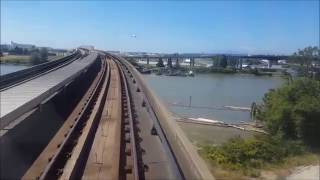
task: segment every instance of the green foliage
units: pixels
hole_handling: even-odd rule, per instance
[[[181,68],[180,67],[179,59],[176,59],[176,62],[174,68],[179,69],[177,68]]]
[[[227,59],[228,58],[224,55],[220,55],[222,56],[217,56],[213,58],[213,67],[215,67],[226,68],[228,64]]]
[[[15,54],[19,55],[23,54],[23,49],[18,47],[15,47],[12,51],[13,54]]]
[[[310,66],[311,62],[314,61],[320,61],[320,48],[316,46],[312,47],[313,46],[309,46],[301,50],[302,49],[300,49],[291,56],[289,57],[289,61],[296,63],[298,63],[302,65]]]
[[[48,57],[48,50],[45,48],[41,48],[40,51],[40,57],[42,61],[47,61]]]
[[[223,56],[220,56],[220,62],[219,63],[220,67],[225,68],[227,67],[227,59],[225,55],[221,55]]]
[[[215,73],[222,73],[231,74],[236,73],[236,70],[235,69],[225,68],[212,68],[211,67],[210,72]]]
[[[172,60],[173,59],[169,58],[167,63],[167,67],[170,68],[172,68]]]
[[[162,59],[161,57],[156,65],[158,67],[164,67],[164,64]]]
[[[30,61],[31,63],[35,65],[41,63],[41,58],[39,53],[37,52],[33,52],[32,54],[31,52]]]
[[[280,138],[276,136],[272,137],[262,136],[257,136],[257,137],[245,140],[240,138],[231,139],[227,142],[220,146],[204,146],[200,153],[204,154],[206,158],[215,163],[220,165],[225,168],[232,170],[240,170],[247,174],[251,176],[259,176],[259,172],[250,170],[263,168],[266,164],[273,163],[280,163],[287,157],[301,154],[305,151],[301,143],[296,141],[284,141]]]
[[[264,101],[263,105],[257,118],[265,122],[267,128],[271,134],[281,136],[282,138],[299,139],[310,145],[320,145],[319,136],[320,138],[320,83],[319,81],[303,78],[304,79],[299,79],[290,84],[276,90],[272,90],[266,94],[263,100]]]

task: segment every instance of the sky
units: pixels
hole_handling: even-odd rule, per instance
[[[83,0],[75,1],[5,1],[1,0],[1,44],[15,42],[34,44],[38,46],[48,46],[58,48],[75,48],[81,45],[92,45],[99,49],[109,50],[149,52],[172,53],[235,53],[258,54],[291,54],[298,49],[308,46],[319,46],[319,0],[285,1],[264,1],[260,0],[242,1],[148,1],[87,1]]]

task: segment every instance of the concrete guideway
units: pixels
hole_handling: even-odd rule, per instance
[[[97,111],[92,109],[91,110],[93,103],[94,105],[94,100],[97,96],[97,89],[100,83],[103,79],[105,73],[104,71],[100,71],[95,78],[81,99],[75,107],[71,113],[57,132],[46,147],[37,158],[29,169],[24,175],[22,179],[35,179],[39,178],[44,179],[48,176],[52,178],[57,179],[62,174],[56,174],[56,172],[52,170],[51,166],[56,166],[60,167],[59,164],[55,164],[62,161],[60,160],[66,158],[62,151],[66,151],[63,147],[75,145],[71,142],[73,141],[71,132],[75,133],[79,133],[86,130],[80,128],[83,126],[83,123],[87,123],[88,121],[92,121],[92,119],[89,111]],[[74,169],[70,168],[62,175],[65,177],[70,175],[70,172]],[[80,150],[76,150],[72,158],[73,160],[77,154],[79,155]],[[109,79],[109,72],[107,69],[107,75],[106,79]],[[75,160],[69,163],[75,163]]]
[[[71,82],[91,65],[97,58],[97,53],[92,53],[87,56],[79,59],[67,65],[49,73],[43,75],[14,87],[5,90],[0,92],[0,96],[1,100],[0,105],[0,128],[3,129],[8,125],[14,120],[20,116],[36,107],[48,98],[53,95],[65,86]]]
[[[190,142],[176,123],[166,108],[147,86],[141,76],[134,67],[122,58],[103,52],[99,52],[98,62],[100,70],[81,99],[68,116],[59,129],[37,158],[29,169],[24,175],[22,179],[139,179],[214,179],[207,167]]]

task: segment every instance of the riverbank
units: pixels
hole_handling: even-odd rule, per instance
[[[196,74],[252,74],[258,76],[282,76],[286,75],[287,69],[283,68],[278,69],[260,68],[248,68],[238,69],[229,67],[225,68],[213,67],[199,67],[201,66],[187,67],[183,66],[170,68],[166,67],[158,67],[147,65],[140,65],[141,69],[144,69],[157,75],[172,75],[172,74],[176,76],[185,76],[191,71]]]
[[[319,153],[316,153],[308,151],[300,155],[290,156],[277,163],[271,163],[265,164],[262,168],[258,169],[249,169],[245,171],[229,168],[218,164],[214,161],[211,160],[203,150],[204,147],[209,146],[220,146],[227,142],[231,139],[235,138],[248,139],[252,139],[257,135],[262,134],[254,131],[241,130],[241,129],[230,126],[222,126],[218,124],[214,125],[194,123],[182,121],[178,121],[178,124],[185,133],[192,143],[197,147],[200,154],[203,157],[209,168],[214,175],[216,179],[272,179],[274,180],[287,178],[293,180],[299,180],[303,177],[309,179],[317,179],[319,173],[315,167],[319,167]]]
[[[21,64],[26,65],[31,64],[30,60],[30,56],[28,55],[8,55],[0,57],[0,60],[1,64]]]
[[[33,65],[31,61],[31,56],[29,55],[5,55],[0,57],[0,62],[1,64],[5,64],[22,65],[26,65],[30,66]],[[48,56],[48,61],[50,61],[58,59],[64,57],[62,56]]]
[[[189,139],[195,146],[199,148],[204,145],[220,145],[226,142],[230,139],[235,137],[248,138],[253,137],[256,133],[257,132],[250,131],[246,131],[239,129],[231,127],[224,126],[203,124],[186,122],[182,121],[177,121],[179,125],[186,134]]]

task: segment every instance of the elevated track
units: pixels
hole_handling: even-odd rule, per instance
[[[214,179],[201,159],[194,148],[177,125],[162,103],[148,87],[137,70],[132,65],[122,58],[102,51],[89,53],[98,54],[99,71],[87,90],[50,141],[25,173],[22,179],[137,179]]]
[[[1,76],[2,84],[1,84],[4,88],[0,90],[1,101],[0,104],[1,111],[0,118],[0,126],[1,130],[10,128],[8,126],[12,123],[19,117],[33,109],[40,106],[42,102],[44,102],[48,100],[69,84],[80,75],[86,72],[96,60],[98,56],[93,53],[89,55],[86,53],[80,53],[78,54],[72,55],[66,59],[59,60],[53,65],[48,66],[44,64],[44,66],[40,65],[38,66],[43,68],[34,67],[3,76]],[[13,81],[9,81],[10,78]],[[8,81],[2,80],[7,79]]]

